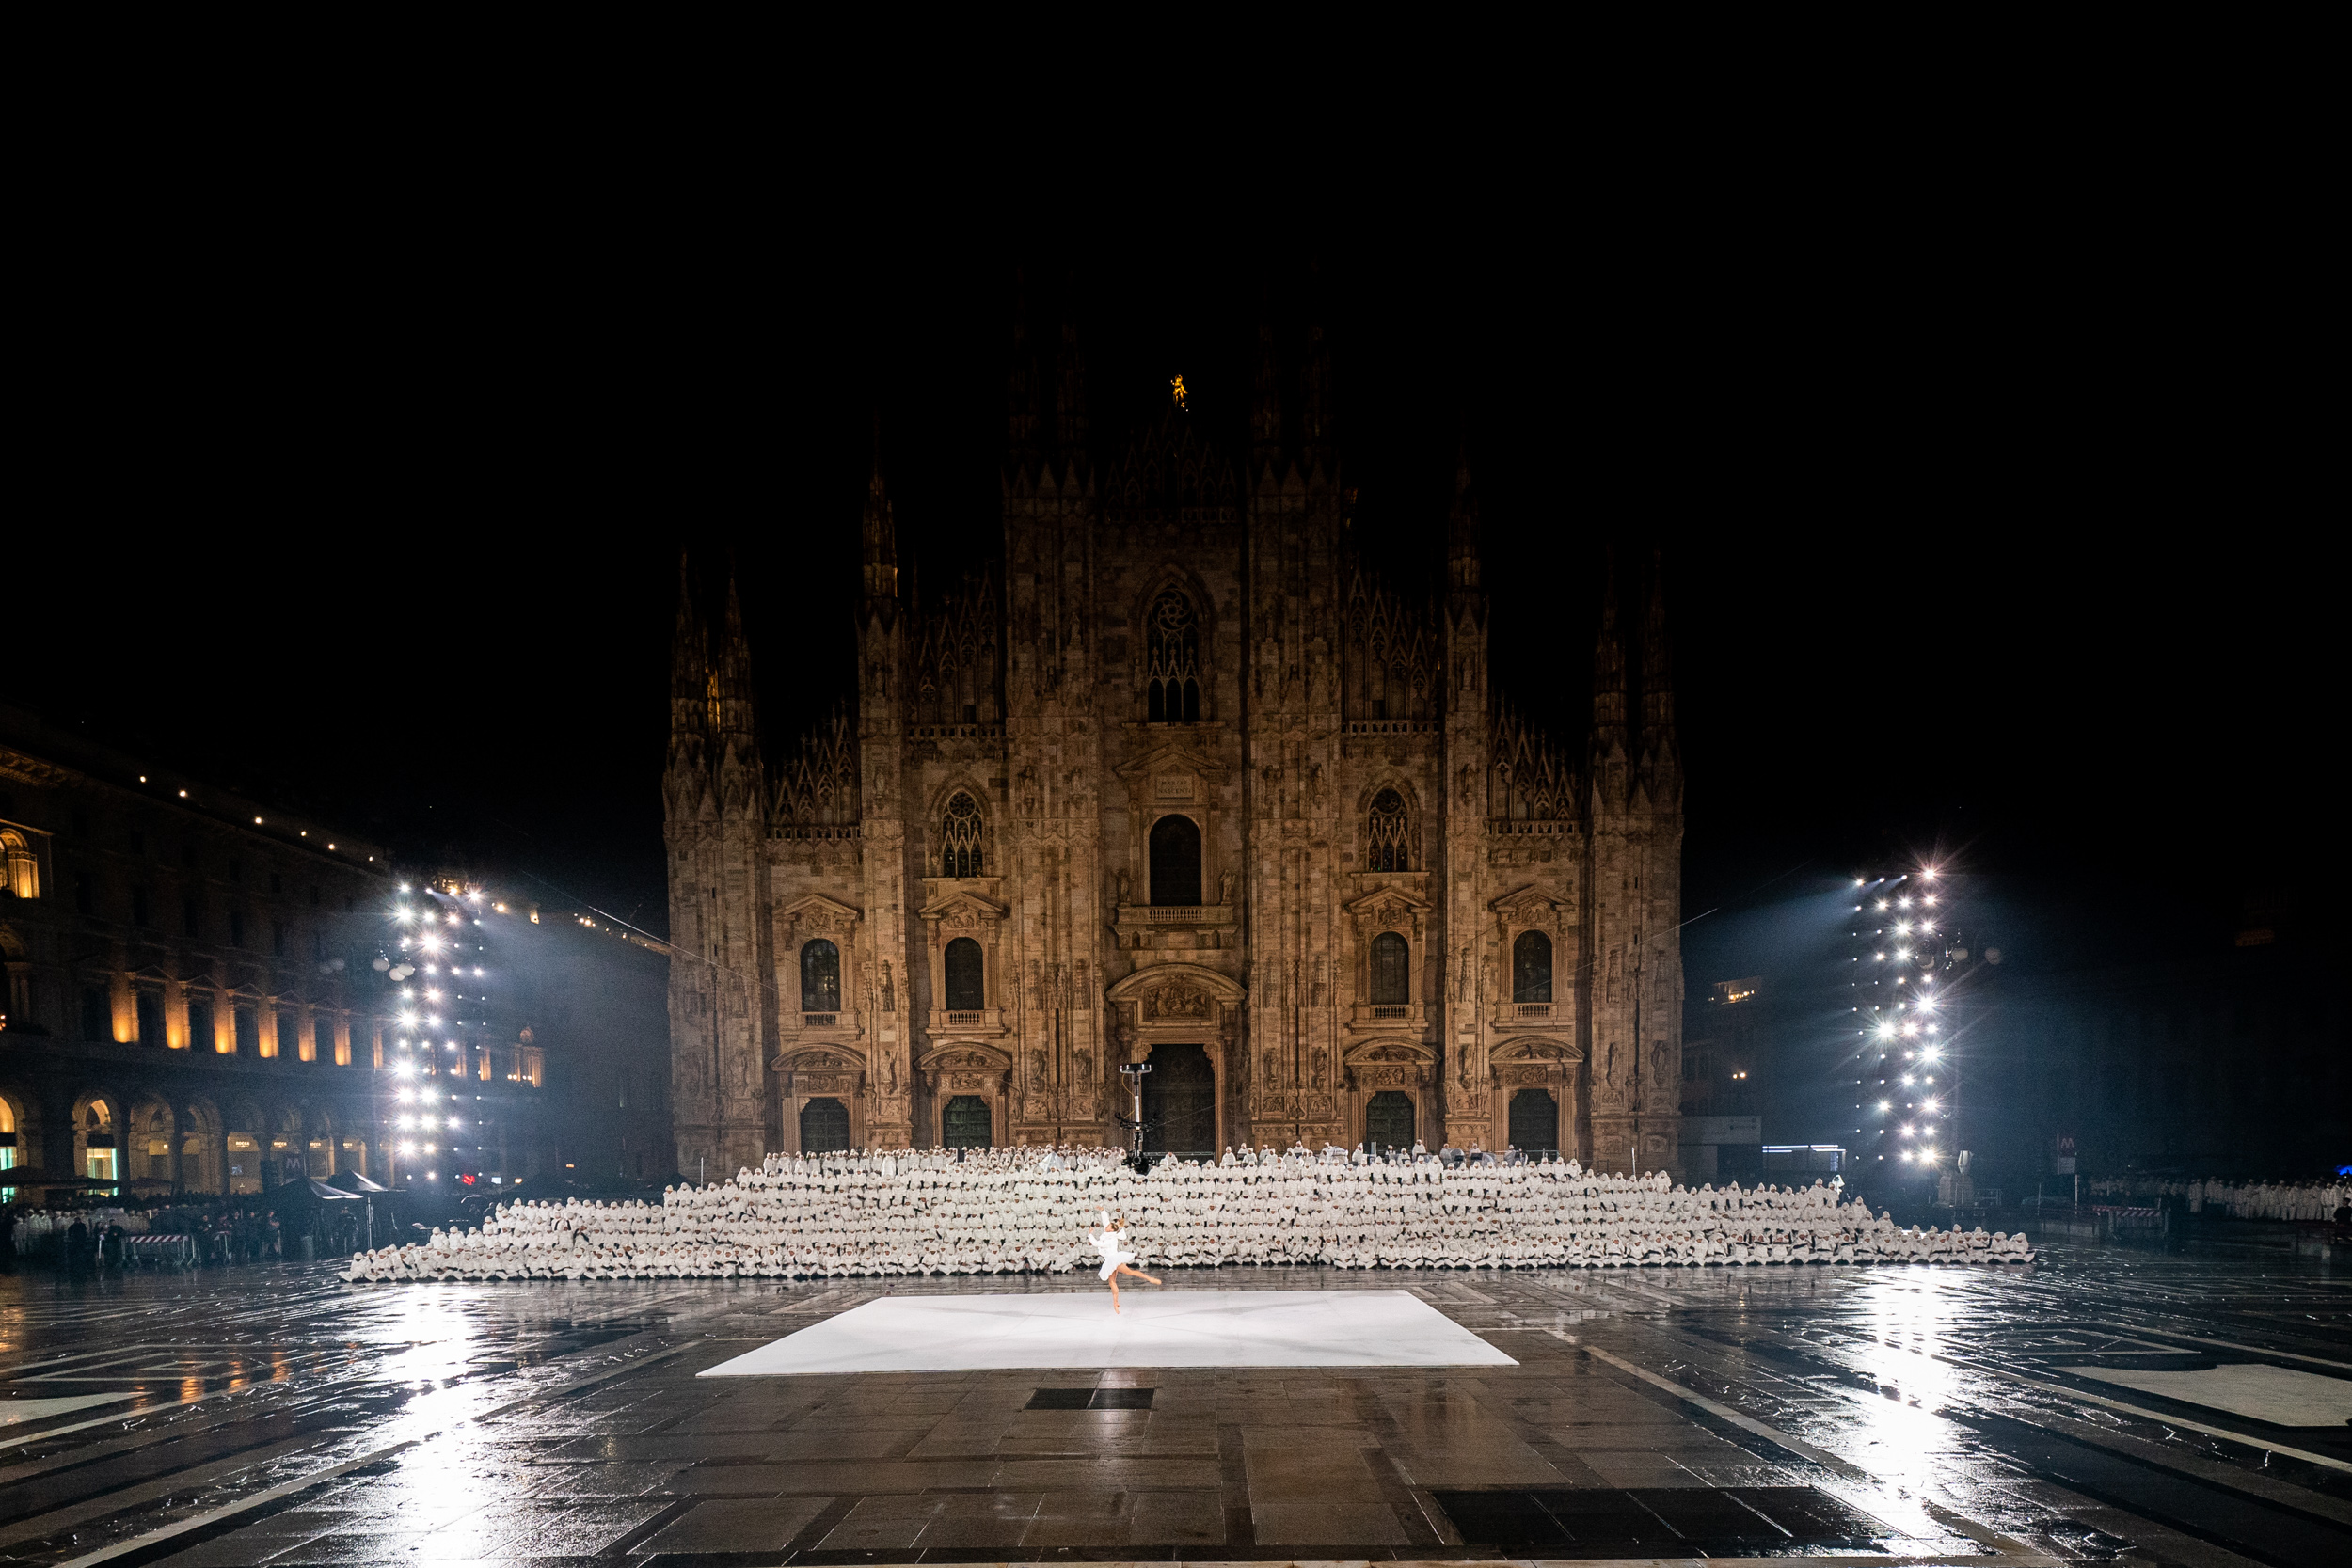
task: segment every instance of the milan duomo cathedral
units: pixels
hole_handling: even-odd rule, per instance
[[[1678,1166],[1682,974],[1677,940],[1682,786],[1659,584],[1612,582],[1599,614],[1590,734],[1575,757],[1515,720],[1492,676],[1477,491],[1463,465],[1449,515],[1442,600],[1402,603],[1354,555],[1320,334],[1287,366],[1263,330],[1248,449],[1204,440],[1179,408],[1119,442],[1090,436],[1074,331],[1049,356],[1015,332],[999,566],[936,603],[919,603],[900,573],[892,508],[879,460],[864,505],[854,702],[779,761],[761,751],[735,585],[711,616],[682,578],[664,800],[672,940],[673,1104],[679,1169],[730,1175],[773,1149],[1127,1142],[1133,1063],[1142,1078],[1145,1147],[1182,1152],[1303,1142],[1556,1150],[1613,1171]]]

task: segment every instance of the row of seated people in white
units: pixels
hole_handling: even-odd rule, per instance
[[[480,1230],[436,1235],[430,1243],[355,1257],[347,1278],[737,1276],[788,1277],[1050,1272],[1094,1266],[1086,1232],[1101,1209],[1121,1213],[1143,1265],[1317,1264],[1361,1268],[1616,1266],[1827,1262],[2026,1262],[2033,1257],[2023,1237],[1902,1228],[1820,1182],[1804,1189],[1675,1188],[1665,1176],[1604,1176],[1566,1164],[1448,1168],[1433,1161],[1357,1164],[1302,1156],[1213,1166],[1168,1161],[1145,1175],[1088,1153],[1073,1159],[943,1160],[922,1154],[807,1160],[776,1156],[728,1182],[668,1190],[661,1204],[518,1203],[502,1206]]]
[[[2169,1179],[2137,1178],[2101,1178],[2088,1184],[2093,1200],[2151,1200],[2162,1196],[2184,1197],[2192,1212],[2224,1210],[2233,1217],[2285,1221],[2332,1220],[2339,1208],[2352,1202],[2352,1179],[2339,1178],[2308,1181],[2234,1180],[2213,1178]]]

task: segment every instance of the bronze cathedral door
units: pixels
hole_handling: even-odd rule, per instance
[[[1216,1134],[1216,1089],[1214,1069],[1200,1044],[1154,1044],[1149,1058],[1153,1070],[1145,1077],[1143,1095],[1144,1150],[1188,1156],[1214,1152]]]

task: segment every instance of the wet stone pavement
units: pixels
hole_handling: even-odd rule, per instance
[[[1041,1370],[699,1379],[695,1373],[882,1294],[1089,1290],[1093,1280],[544,1283],[343,1287],[320,1264],[70,1281],[40,1273],[0,1278],[0,1563],[232,1565],[485,1564],[739,1568],[789,1563],[1166,1560],[1666,1560],[1753,1555],[1915,1563],[2352,1564],[2352,1429],[2338,1407],[2352,1380],[2352,1275],[2242,1248],[2184,1255],[2056,1246],[2033,1268],[1384,1273],[1297,1269],[1170,1270],[1166,1289],[1407,1290],[1519,1363],[1480,1368]]]

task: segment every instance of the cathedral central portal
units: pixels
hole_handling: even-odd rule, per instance
[[[1208,1153],[1226,1144],[1507,1143],[1517,1134],[1614,1169],[1674,1167],[1678,1135],[1680,777],[1662,600],[1657,580],[1612,582],[1599,610],[1590,732],[1573,751],[1518,722],[1491,682],[1477,492],[1465,466],[1450,510],[1428,519],[1447,556],[1441,598],[1399,597],[1356,551],[1319,332],[1299,362],[1267,354],[1248,431],[1204,432],[1174,406],[1150,428],[1099,442],[1089,431],[1074,326],[1052,356],[1017,339],[997,565],[920,603],[898,574],[897,523],[880,466],[869,480],[850,625],[858,674],[840,717],[785,749],[763,743],[734,582],[717,601],[682,573],[664,808],[671,892],[673,1108],[680,1167],[731,1169],[816,1138],[870,1147],[1123,1142],[1120,1066],[1149,1060],[1151,1146]]]
[[[1217,1136],[1215,1073],[1204,1047],[1195,1042],[1154,1045],[1149,1059],[1153,1070],[1145,1078],[1143,1095],[1144,1148],[1147,1151],[1184,1155],[1203,1155],[1216,1152]]]

